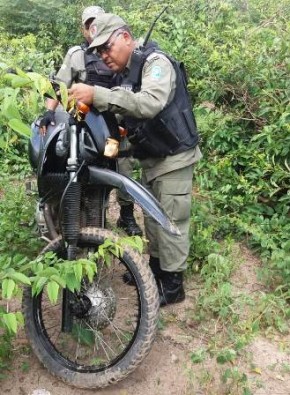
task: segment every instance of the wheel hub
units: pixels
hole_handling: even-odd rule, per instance
[[[95,329],[102,329],[108,326],[113,319],[115,315],[116,311],[116,298],[112,288],[110,287],[101,287],[94,284],[89,287],[85,293],[85,297],[89,299],[91,305],[86,315],[86,318],[91,326]]]

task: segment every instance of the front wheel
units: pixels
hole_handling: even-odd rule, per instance
[[[70,307],[70,313],[72,317],[72,326],[70,331],[62,331],[62,294],[54,306],[49,302],[46,292],[42,292],[36,297],[32,297],[30,288],[24,291],[23,308],[25,319],[26,334],[36,355],[49,371],[71,385],[81,388],[103,388],[124,378],[137,367],[148,353],[154,340],[157,326],[159,303],[157,287],[150,269],[139,254],[126,246],[122,258],[112,257],[111,264],[107,265],[102,261],[97,262],[97,273],[92,284],[84,278],[82,284],[81,291],[72,295]],[[106,238],[116,242],[117,238],[112,232],[103,229],[93,228],[83,228],[80,233],[77,258],[86,257],[91,250],[96,251],[99,245],[103,244]],[[54,239],[42,252],[53,251],[60,256],[63,252],[60,239]],[[122,279],[123,275],[127,270],[132,274],[134,281],[134,286],[125,285]]]

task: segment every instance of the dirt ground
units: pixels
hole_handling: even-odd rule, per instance
[[[215,358],[209,358],[198,364],[193,364],[190,357],[192,353],[206,345],[208,339],[201,327],[194,324],[193,310],[198,293],[198,288],[194,278],[186,281],[186,300],[180,304],[161,309],[160,327],[154,346],[149,354],[136,371],[124,380],[109,388],[101,390],[83,390],[70,387],[54,377],[42,366],[31,352],[24,333],[20,332],[15,344],[13,364],[5,379],[0,382],[0,394],[15,395],[159,395],[250,395],[290,395],[290,336],[280,336],[271,334],[254,338],[234,364],[218,365]],[[242,245],[240,251],[242,264],[234,275],[232,281],[236,285],[236,293],[247,290],[251,294],[258,292],[263,288],[256,277],[256,270],[260,264],[259,259]],[[246,392],[239,384],[230,386],[222,381],[221,376],[225,369],[236,367],[246,375],[251,392]]]

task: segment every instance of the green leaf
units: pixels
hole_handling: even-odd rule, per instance
[[[55,281],[49,281],[47,284],[47,290],[48,296],[50,300],[52,303],[56,303],[58,298],[59,288],[59,284]]]
[[[90,282],[92,282],[95,274],[96,274],[97,270],[97,268],[95,264],[93,263],[89,264],[86,264],[85,267],[86,274]]]
[[[6,139],[5,141],[3,138],[0,138],[0,149],[5,149],[7,145]]]
[[[73,267],[74,268],[74,272],[77,280],[78,281],[80,282],[82,278],[82,271],[83,273],[82,267],[82,263],[80,262],[76,262]]]
[[[139,236],[134,236],[134,239],[136,246],[137,249],[140,254],[144,251],[143,250],[144,247],[142,238]]]
[[[80,289],[80,282],[78,281],[77,280],[74,273],[68,273],[66,276],[66,284],[68,289],[72,292],[73,292]]]
[[[223,350],[217,357],[217,362],[221,364],[225,364],[224,363],[233,361],[236,358],[237,354],[235,350],[231,349],[225,349],[227,350]]]
[[[61,103],[65,110],[68,106],[68,91],[67,87],[63,82],[59,82],[60,87]]]
[[[44,267],[43,263],[42,262],[38,262],[40,263],[37,263],[36,270],[38,272],[42,272]]]
[[[39,110],[38,111],[39,95],[36,91],[32,90],[33,91],[28,92],[28,99],[29,107],[31,110],[33,114],[37,114]]]
[[[24,324],[24,318],[22,313],[21,312],[17,312],[15,313],[18,324],[20,324],[22,327]]]
[[[12,313],[5,313],[7,314],[3,314],[2,318],[6,326],[9,330],[10,331],[14,333],[17,333],[17,321],[16,314]]]
[[[39,93],[43,96],[46,93],[48,93],[51,97],[56,98],[55,93],[53,89],[50,81],[45,77],[39,74],[34,72],[29,72],[31,73],[27,73],[32,82],[33,80],[34,85]]]
[[[82,264],[83,266],[88,265],[92,266],[93,265],[94,267],[95,263],[93,260],[81,258],[82,259],[78,259],[78,262]],[[94,256],[93,254],[92,256]]]
[[[53,275],[59,275],[59,271],[54,267],[49,267],[45,268],[45,269],[41,271],[41,275],[49,278]]]
[[[106,253],[104,258],[105,260],[106,265],[107,265],[109,268],[112,263],[112,260],[113,258],[111,254],[107,253]]]
[[[52,280],[56,282],[63,288],[67,287],[66,286],[66,283],[64,279],[61,277],[57,275],[52,275],[50,278],[50,280]]]
[[[8,124],[12,129],[21,135],[27,138],[29,138],[31,135],[31,131],[30,127],[29,127],[20,120],[18,119],[11,119]]]
[[[10,278],[5,278],[2,283],[2,293],[3,297],[9,299],[11,298],[16,285],[14,280]]]
[[[16,108],[15,104],[9,104],[6,108],[5,106],[4,113],[5,117],[9,120],[10,119],[16,119],[21,120],[21,116],[19,112],[17,106]]]
[[[22,283],[27,285],[31,285],[31,281],[30,280],[27,276],[22,273],[15,272],[11,274],[10,273],[10,277],[15,280]]]
[[[9,79],[12,87],[15,88],[28,86],[31,82],[31,81],[27,76],[25,77],[14,74],[6,74],[6,79]]]
[[[232,377],[232,373],[231,369],[227,368],[223,374],[222,376],[222,380],[224,383],[228,382],[226,381]]]
[[[126,246],[126,245],[130,246],[135,249],[140,253],[142,253],[143,249],[143,241],[141,237],[139,236],[133,236],[129,237],[125,237],[121,239],[120,238],[120,243],[122,246]],[[124,251],[120,251],[121,255],[123,252]]]
[[[206,357],[206,353],[204,349],[201,349],[191,354],[190,358],[193,364],[194,363],[200,363],[204,361]]]
[[[251,325],[251,329],[253,333],[257,333],[260,329],[260,325],[259,320],[255,320]]]
[[[45,284],[47,283],[48,279],[47,277],[41,277],[36,280],[38,281],[35,281],[32,288],[32,292],[33,296],[38,295],[42,290]]]

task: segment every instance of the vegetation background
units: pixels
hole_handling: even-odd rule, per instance
[[[271,327],[280,332],[288,331],[290,312],[290,243],[289,239],[290,171],[290,4],[288,0],[190,0],[171,0],[167,11],[157,23],[152,34],[162,49],[185,63],[189,79],[189,88],[201,138],[201,147],[204,157],[196,167],[192,211],[191,246],[188,276],[199,275],[204,286],[197,305],[200,320],[211,315],[233,323],[231,289],[226,287],[229,274],[234,266],[232,255],[233,240],[243,241],[259,254],[263,262],[260,275],[267,287],[264,303],[272,306],[269,315],[263,315],[253,331]],[[21,323],[21,315],[10,314],[9,301],[19,293],[21,284],[30,281],[22,266],[36,256],[40,245],[33,227],[34,196],[26,197],[23,179],[32,176],[26,153],[31,121],[43,111],[43,99],[34,85],[27,83],[27,71],[33,71],[47,76],[59,68],[63,57],[69,47],[82,42],[80,27],[80,16],[84,6],[93,5],[92,1],[66,0],[0,0],[0,276],[0,283],[2,291],[2,309],[0,313],[0,326],[4,335],[0,355],[0,368],[7,366],[7,356],[11,338]],[[145,1],[99,0],[97,4],[122,16],[132,28],[135,37],[145,36],[151,22],[164,6],[164,1]],[[235,357],[237,348],[233,347],[223,358],[229,362]],[[18,70],[17,79],[9,73],[10,68]]]

